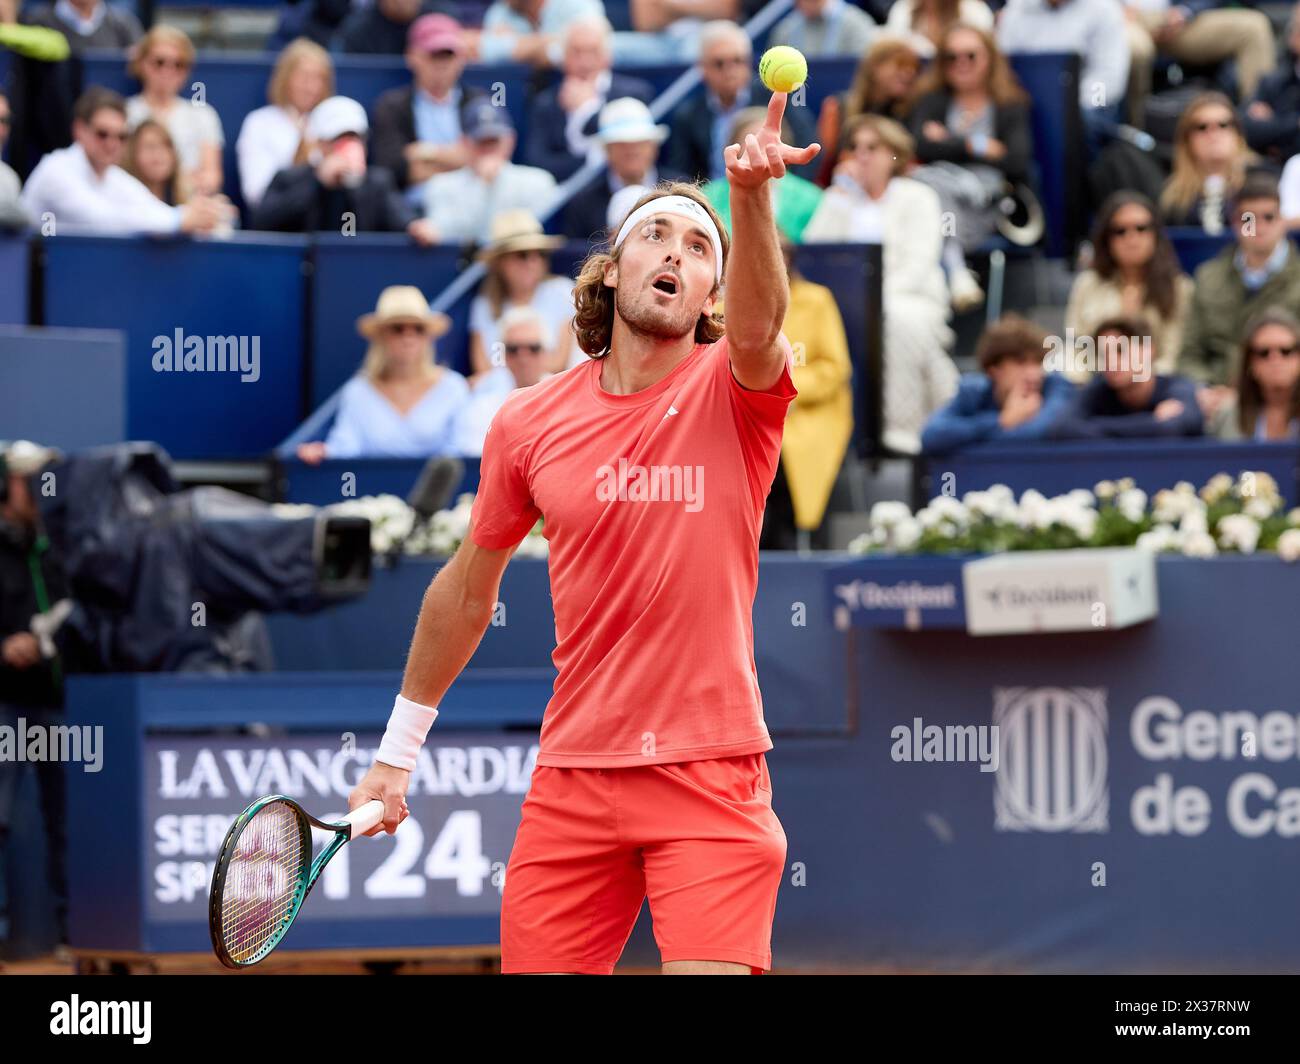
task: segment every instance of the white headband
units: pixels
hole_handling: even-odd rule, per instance
[[[613,244],[614,249],[621,245],[633,228],[650,215],[671,214],[687,218],[699,224],[710,237],[715,258],[715,282],[722,279],[722,244],[717,228],[707,211],[692,199],[677,195],[666,195],[650,201],[633,211],[623,223]]]

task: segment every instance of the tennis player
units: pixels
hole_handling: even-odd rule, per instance
[[[439,701],[475,650],[492,616],[502,572],[516,547],[541,516],[548,543],[558,675],[541,730],[539,754],[506,873],[500,922],[504,973],[612,973],[647,895],[665,973],[757,974],[771,967],[771,928],[787,850],[763,753],[773,747],[764,721],[753,653],[752,620],[762,515],[779,457],[784,418],[795,393],[789,370],[791,346],[781,331],[789,294],[769,183],[816,156],[820,146],[792,147],[779,140],[786,95],[775,93],[763,129],[725,150],[733,237],[694,184],[662,184],[644,194],[617,232],[610,252],[589,256],[576,283],[574,330],[590,361],[510,396],[490,424],[468,538],[426,590],[402,685],[375,763],[349,799],[352,809],[376,796],[385,802],[383,829],[391,833],[407,814],[404,794]],[[726,321],[712,317],[726,278]]]

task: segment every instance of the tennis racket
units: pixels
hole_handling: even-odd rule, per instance
[[[357,808],[337,823],[325,823],[307,813],[298,802],[281,794],[258,798],[239,815],[225,837],[214,870],[209,899],[209,923],[214,952],[225,966],[238,970],[261,962],[284,938],[326,864],[348,842],[379,824],[385,815],[383,802],[375,799]],[[335,833],[317,858],[312,859],[311,826]]]

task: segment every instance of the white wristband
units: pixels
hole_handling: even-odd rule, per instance
[[[416,768],[417,756],[438,713],[436,708],[423,706],[398,694],[387,727],[376,756],[376,760],[397,768],[412,771]]]

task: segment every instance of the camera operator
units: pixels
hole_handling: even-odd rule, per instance
[[[21,441],[0,452],[0,725],[18,730],[20,718],[25,719],[27,729],[59,727],[63,714],[63,658],[47,639],[44,647],[31,622],[39,615],[46,615],[67,596],[63,570],[42,530],[33,491],[33,477],[56,456],[55,452]],[[49,885],[53,895],[59,943],[66,942],[65,798],[62,765],[54,759],[34,761],[45,827]],[[26,761],[0,757],[0,950],[11,933],[6,863],[10,830]]]

